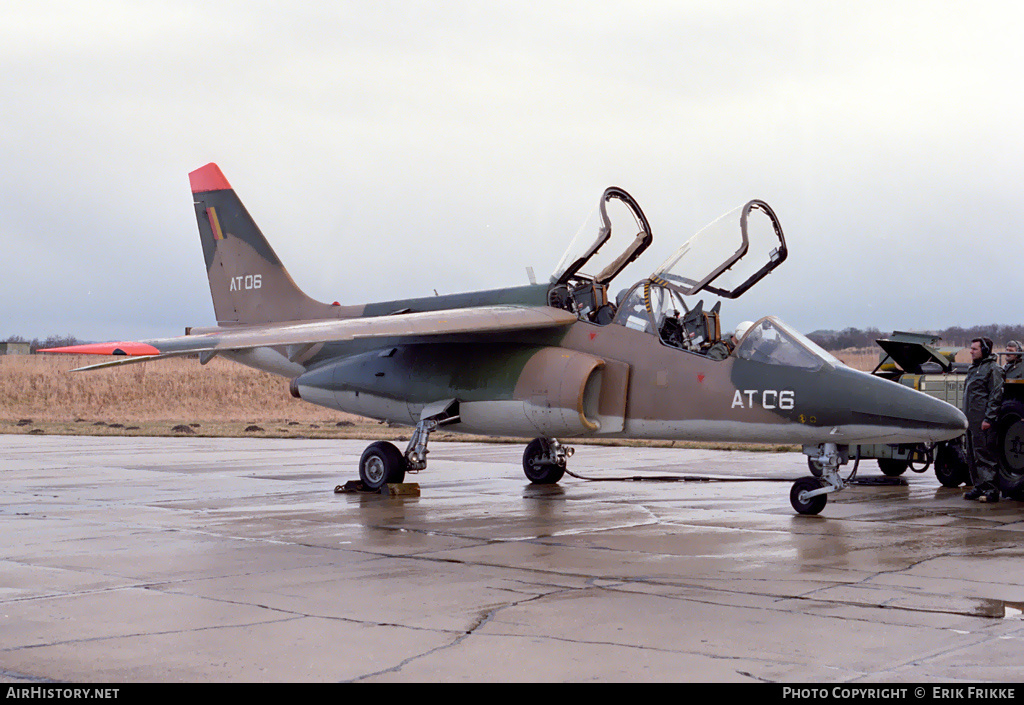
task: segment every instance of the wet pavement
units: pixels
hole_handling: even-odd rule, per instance
[[[579,446],[569,469],[596,482],[567,476],[558,486],[531,486],[521,471],[521,446],[432,442],[429,470],[406,479],[421,483],[421,497],[333,493],[334,486],[354,477],[364,441],[249,439],[49,437],[7,435],[0,445],[0,682],[64,681],[777,681],[811,683],[980,680],[1019,681],[1024,640],[1024,504],[1009,501],[991,507],[961,500],[961,491],[942,488],[931,473],[906,475],[903,485],[857,486],[832,497],[820,517],[795,516],[788,499],[791,482],[807,473],[803,455]],[[615,481],[634,476],[713,478],[712,482]],[[864,463],[861,476],[880,477],[873,464]]]

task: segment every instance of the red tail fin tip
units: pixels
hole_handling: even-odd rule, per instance
[[[221,190],[230,190],[231,186],[217,165],[212,162],[188,174],[189,176],[192,193],[196,193]]]

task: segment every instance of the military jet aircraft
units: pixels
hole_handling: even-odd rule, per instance
[[[428,438],[438,426],[465,433],[535,437],[525,448],[522,467],[531,483],[558,483],[574,450],[562,441],[573,438],[628,438],[797,444],[824,468],[821,477],[802,477],[791,490],[791,503],[799,513],[816,514],[824,508],[828,495],[847,486],[839,471],[857,444],[935,442],[962,435],[967,421],[957,408],[906,387],[849,368],[772,315],[739,327],[738,337],[722,336],[720,301],[740,296],[786,260],[786,243],[776,215],[766,203],[755,199],[718,219],[687,241],[655,273],[610,299],[609,288],[616,276],[652,244],[647,218],[631,195],[613,186],[601,195],[592,231],[581,231],[548,282],[477,292],[355,305],[324,304],[308,297],[296,285],[216,164],[211,163],[189,174],[195,210],[218,326],[188,329],[183,337],[73,346],[48,351],[127,356],[83,369],[197,354],[202,364],[217,356],[286,377],[293,395],[317,405],[416,427],[404,452],[389,442],[370,443],[360,458],[359,477],[368,488],[380,488],[426,467]],[[597,254],[615,234],[623,250],[593,275]],[[719,302],[705,310],[701,294],[719,297]]]

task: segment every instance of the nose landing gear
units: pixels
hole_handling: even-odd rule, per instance
[[[802,477],[795,482],[791,488],[790,497],[791,504],[798,513],[806,515],[816,515],[823,510],[827,502],[827,496],[823,487],[822,480],[816,477]]]
[[[828,494],[841,490],[847,487],[855,476],[857,468],[856,462],[848,478],[844,479],[839,475],[838,468],[849,460],[847,447],[840,448],[837,444],[828,443],[815,446],[805,446],[803,450],[808,456],[808,463],[814,469],[820,466],[820,476],[804,477],[796,481],[791,488],[790,497],[791,504],[798,513],[805,515],[817,515],[826,507]]]

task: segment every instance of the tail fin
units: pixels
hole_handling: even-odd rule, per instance
[[[309,297],[298,288],[216,164],[210,163],[189,174],[195,209],[216,317],[220,325],[250,324],[297,320],[346,317],[347,308],[321,303]]]

